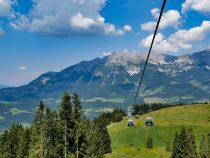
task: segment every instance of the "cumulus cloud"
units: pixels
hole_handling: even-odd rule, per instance
[[[164,13],[161,19],[160,25],[159,29],[164,29],[168,27],[177,27],[180,23],[181,16],[179,12],[176,10],[168,10],[168,11]],[[151,21],[141,24],[141,29],[147,31],[154,31],[157,23],[156,21]],[[153,18],[157,20],[159,16],[160,12],[159,9],[155,8],[150,11],[153,17]]]
[[[10,24],[14,28],[20,30],[27,30],[33,32],[37,32],[41,33],[45,35],[64,36],[73,35],[96,35],[100,34],[115,35],[121,35],[126,32],[128,27],[125,29],[119,29],[114,25],[110,23],[105,22],[105,18],[100,15],[100,11],[105,4],[105,0],[63,0],[62,3],[58,0],[35,0],[32,8],[28,14],[19,16],[18,19]]]
[[[28,70],[27,69],[27,67],[25,66],[20,65],[22,66],[18,66],[18,69],[22,71]]]
[[[169,42],[165,39],[163,38],[165,38],[163,34],[159,33],[156,36],[153,46],[153,50],[156,52],[161,53],[173,52],[177,52],[176,46],[175,48],[170,42]],[[141,41],[140,46],[147,48],[149,48],[150,47],[153,36],[154,35],[149,35],[149,36],[145,38]]]
[[[183,49],[186,50],[186,49],[190,49],[193,47],[193,43],[196,42],[203,40],[207,35],[209,32],[210,34],[210,21],[203,21],[201,25],[196,27],[194,27],[188,30],[179,30],[173,34],[171,34],[168,38],[164,37],[164,35],[160,33],[157,34],[154,44],[153,50],[157,52],[164,53],[175,53]],[[140,44],[143,47],[148,48],[150,45],[152,40],[152,36],[154,35],[149,35],[149,36],[143,39]]]
[[[182,5],[182,11],[183,13],[191,9],[192,10],[193,10],[204,13],[210,13],[210,1],[208,0],[186,0]]]
[[[132,31],[132,27],[129,25],[125,25],[123,28],[124,30],[130,32],[128,31]]]
[[[14,1],[10,0],[0,0],[0,16],[11,16],[12,8],[12,4],[16,1],[12,0]]]

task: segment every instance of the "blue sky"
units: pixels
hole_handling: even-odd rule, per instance
[[[151,36],[159,14],[159,9],[162,4],[162,0],[67,0],[63,0],[61,5],[60,0],[0,0],[0,84],[4,84],[12,86],[17,86],[25,84],[29,82],[41,74],[48,71],[58,71],[82,60],[89,60],[98,57],[103,57],[103,54],[115,51],[124,51],[140,53],[146,52],[151,41]],[[166,6],[154,47],[153,53],[163,53],[175,55],[190,53],[206,49],[210,46],[210,0],[184,0],[174,1],[168,0]]]

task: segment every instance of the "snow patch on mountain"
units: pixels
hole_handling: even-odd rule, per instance
[[[43,77],[41,80],[41,82],[45,85],[50,79],[47,77]]]
[[[210,66],[206,65],[208,66],[205,66],[206,69],[210,70]]]
[[[136,66],[131,66],[127,68],[127,72],[131,75],[129,76],[132,76],[139,73],[140,72],[140,68]]]

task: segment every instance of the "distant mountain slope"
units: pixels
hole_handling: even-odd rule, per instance
[[[113,152],[106,155],[106,158],[136,158],[140,157],[147,158],[160,158],[158,157],[167,158],[171,158],[171,152],[165,151],[166,142],[170,141],[170,145],[172,146],[173,141],[175,133],[179,132],[180,128],[184,126],[188,128],[192,128],[193,130],[198,147],[201,139],[202,135],[206,135],[210,133],[209,129],[210,127],[210,105],[185,105],[187,106],[174,107],[163,109],[140,116],[140,120],[134,119],[135,127],[127,127],[127,117],[119,123],[110,126],[109,131],[111,138],[112,142],[112,146]],[[145,120],[148,116],[153,118],[154,122],[154,127],[146,127],[144,124]],[[151,135],[153,142],[153,149],[146,149],[147,136]]]
[[[66,91],[70,93],[76,92],[80,94],[83,102],[83,106],[87,109],[99,108],[122,107],[131,104],[136,90],[141,72],[146,58],[146,54],[118,53],[114,53],[103,58],[99,58],[89,61],[83,61],[75,65],[69,67],[59,72],[50,72],[43,74],[27,85],[15,88],[5,88],[0,90],[0,102],[4,108],[0,108],[0,116],[4,117],[1,122],[6,123],[7,118],[14,118],[14,120],[20,120],[23,122],[30,122],[29,116],[34,112],[37,103],[42,97],[51,107],[56,108],[59,102],[61,95]],[[201,52],[179,56],[174,56],[154,53],[151,57],[139,95],[138,102],[169,102],[169,99],[182,93],[210,79],[210,50],[206,50]],[[207,85],[180,100],[186,102],[200,100],[210,100],[210,85]],[[31,113],[19,113],[21,114],[11,116],[11,108],[17,108],[23,111],[27,111]],[[7,106],[4,105],[6,101]],[[98,109],[99,112],[102,109]]]

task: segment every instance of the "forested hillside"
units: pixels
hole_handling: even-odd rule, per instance
[[[25,128],[21,125],[13,124],[11,128],[3,133],[0,137],[0,158],[91,158],[102,158],[104,154],[108,153],[112,151],[110,138],[105,124],[99,120],[91,121],[87,120],[84,115],[79,97],[77,94],[70,95],[66,93],[64,93],[57,111],[53,111],[47,107],[47,105],[41,100],[36,112],[32,125],[29,127]]]

